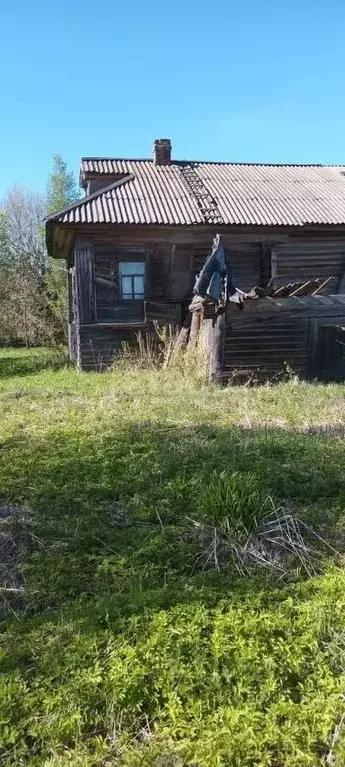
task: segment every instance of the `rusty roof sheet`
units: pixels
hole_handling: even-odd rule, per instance
[[[297,165],[266,165],[199,162],[173,162],[169,165],[155,165],[152,160],[132,160],[108,158],[83,158],[80,173],[104,175],[104,188],[74,204],[60,213],[50,217],[49,221],[65,224],[99,224],[176,225],[188,226],[213,222],[206,220],[198,199],[183,175],[183,168],[192,168],[205,190],[215,202],[219,214],[224,225],[268,225],[272,226],[335,225],[345,224],[345,166]],[[107,186],[107,178],[119,174],[126,174],[119,180]]]

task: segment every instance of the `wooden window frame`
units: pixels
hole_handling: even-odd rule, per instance
[[[97,283],[97,256],[108,254],[111,265],[112,273],[116,273],[118,289],[118,297],[117,302],[125,301],[127,305],[143,303],[144,306],[145,301],[150,295],[150,249],[148,245],[120,244],[110,245],[99,243],[94,244],[95,260],[95,282]],[[144,264],[145,273],[144,278],[144,297],[139,299],[123,299],[120,267],[120,263],[129,263],[131,262],[139,262]],[[97,301],[97,284],[96,285],[95,301],[96,307],[96,322],[103,322],[99,318],[99,309]]]
[[[118,262],[119,272],[119,287],[121,295],[122,300],[131,301],[145,301],[146,297],[146,260],[136,261],[127,260],[123,260]],[[121,265],[131,264],[129,263],[143,264],[143,273],[122,274]],[[134,281],[135,277],[143,277],[143,293],[140,298],[135,295]],[[126,278],[131,280],[131,295],[130,299],[124,292],[122,278]]]

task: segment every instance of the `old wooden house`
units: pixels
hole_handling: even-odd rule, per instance
[[[177,161],[171,155],[170,140],[161,139],[154,142],[153,159],[82,158],[79,181],[86,195],[71,206],[49,218],[46,225],[48,250],[51,256],[67,260],[69,287],[69,354],[81,370],[102,369],[113,361],[123,341],[131,341],[138,331],[149,331],[153,321],[180,325],[188,308],[195,278],[209,253],[215,232],[220,232],[230,261],[234,283],[245,291],[257,286],[275,285],[268,298],[247,303],[241,312],[233,305],[227,313],[224,364],[224,373],[231,375],[253,370],[268,377],[280,372],[287,365],[301,376],[328,380],[345,378],[345,167],[314,165],[264,165]]]

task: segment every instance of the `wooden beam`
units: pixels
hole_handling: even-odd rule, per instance
[[[322,282],[312,294],[314,296],[320,294],[324,291],[325,287],[329,286],[332,281],[336,282],[337,278],[332,277],[328,277]],[[343,292],[340,289],[339,292]]]
[[[271,244],[268,242],[262,242],[260,249],[260,287],[264,287],[270,279],[271,271]]]
[[[96,304],[95,281],[94,255],[93,250],[89,243],[77,242],[75,252],[75,287],[78,306],[79,322],[85,324],[96,322]]]
[[[177,338],[175,346],[175,350],[179,349],[182,350],[186,349],[188,343],[190,332],[192,317],[191,313],[189,312],[184,320],[179,334]]]
[[[271,250],[271,280],[276,280],[278,276],[278,256],[277,249],[278,248],[274,247]]]
[[[316,355],[317,351],[319,330],[319,322],[320,322],[318,318],[311,318],[309,321],[309,336],[308,345],[307,368],[307,375],[310,380],[312,380],[316,377],[317,371],[317,359]]]
[[[268,284],[264,290],[264,295],[267,296],[271,296],[274,294],[275,288],[275,278],[271,278]]]
[[[157,301],[144,301],[145,317],[145,322],[151,322],[156,321],[161,324],[166,325],[170,325],[181,326],[181,304],[177,302]]]
[[[275,316],[277,321],[282,320],[286,317],[298,317],[303,315],[311,317],[320,317],[331,316],[336,317],[340,316],[345,317],[345,295],[317,296],[308,295],[303,297],[289,297],[281,299],[271,298],[266,298],[255,301],[245,301],[244,311],[241,314],[241,321],[245,322],[255,315],[256,322],[259,322],[261,317]],[[233,304],[229,303],[227,308],[228,312],[228,318],[237,312],[237,308]]]
[[[307,282],[303,283],[291,293],[290,292],[290,297],[292,297],[302,295],[306,295],[311,293],[313,288],[317,287],[318,281],[314,279],[312,280],[308,280]]]
[[[214,384],[220,384],[223,382],[225,345],[226,329],[226,313],[225,311],[215,316],[212,326],[212,330],[210,334],[209,363],[209,383]]]
[[[291,290],[296,285],[290,284],[281,287],[274,291],[273,296],[275,298],[287,296],[289,295]],[[301,283],[297,283],[298,286]]]
[[[201,311],[193,310],[192,314],[189,339],[189,347],[195,347],[197,344],[201,323],[202,317]]]
[[[172,272],[175,258],[176,250],[176,243],[173,243],[171,247],[171,255],[169,269],[166,288],[166,293],[165,295],[167,299],[169,296],[169,292],[172,279]]]

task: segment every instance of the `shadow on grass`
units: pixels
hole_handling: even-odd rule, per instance
[[[55,370],[63,367],[68,363],[67,352],[63,347],[50,348],[41,348],[30,349],[22,348],[6,350],[6,348],[0,348],[0,378],[20,377],[34,374],[46,369],[50,369]]]
[[[110,434],[56,433],[43,440],[19,435],[2,444],[0,455],[0,503],[29,505],[35,512],[37,541],[25,565],[26,576],[32,592],[30,602],[33,610],[55,609],[82,598],[110,601],[116,613],[136,611],[153,602],[166,604],[181,599],[180,584],[189,578],[187,586],[209,583],[213,593],[219,581],[218,599],[222,597],[222,577],[198,572],[195,548],[187,533],[186,519],[197,517],[197,499],[207,487],[212,471],[254,475],[259,491],[295,512],[320,533],[328,537],[331,529],[341,536],[345,503],[344,440],[276,430],[223,429],[208,427],[168,428],[162,424],[132,425]]]
[[[122,764],[153,765],[142,730],[150,723],[162,728],[161,752],[165,754],[167,731],[171,742],[180,743],[179,726],[185,734],[186,764],[230,764],[228,754],[234,752],[233,765],[240,747],[241,764],[254,764],[265,747],[265,764],[292,764],[285,755],[284,725],[295,749],[306,752],[310,763],[322,764],[313,757],[327,753],[327,738],[339,717],[336,705],[327,713],[324,701],[339,700],[339,691],[327,665],[327,653],[319,648],[319,613],[329,603],[329,613],[339,633],[343,616],[335,595],[343,592],[343,582],[322,595],[320,603],[312,582],[297,593],[284,591],[265,577],[240,579],[230,572],[201,571],[195,565],[194,544],[186,533],[186,517],[197,517],[197,502],[213,471],[251,473],[264,493],[293,508],[320,532],[331,527],[342,530],[345,501],[344,440],[273,430],[226,429],[207,427],[169,428],[164,424],[130,425],[110,432],[74,433],[64,429],[45,438],[19,435],[1,444],[0,456],[0,503],[28,505],[35,511],[35,523],[23,572],[28,588],[28,611],[4,627],[4,658],[2,667],[9,691],[3,706],[3,721],[11,724],[4,737],[6,764],[19,764],[18,755],[37,765],[68,750],[74,764],[102,764],[107,751],[118,764],[117,737],[121,738],[121,748],[136,749],[137,757]],[[194,754],[207,722],[211,738],[219,739],[217,757],[211,763],[207,749],[201,762]],[[237,746],[235,734],[247,726],[247,720],[256,726]],[[222,743],[223,732],[229,732],[229,742]],[[72,755],[80,747],[79,762]],[[319,691],[327,683],[327,695]]]

